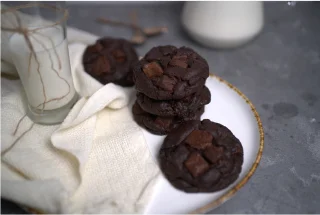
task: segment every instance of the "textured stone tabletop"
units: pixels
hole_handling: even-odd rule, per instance
[[[67,24],[101,36],[109,36],[130,38],[131,32],[127,29],[105,26],[95,23],[94,20],[99,16],[127,21],[132,10],[137,10],[139,24],[146,26],[166,25],[170,31],[166,34],[149,40],[143,45],[136,48],[141,56],[153,46],[171,44],[177,46],[185,45],[194,49],[207,59],[211,68],[211,72],[217,74],[237,87],[252,101],[260,114],[265,132],[265,146],[261,162],[256,172],[247,184],[230,200],[211,212],[218,213],[320,213],[320,46],[320,3],[306,3],[298,2],[294,7],[288,6],[286,2],[271,2],[265,3],[265,26],[261,35],[252,42],[241,48],[229,51],[217,51],[203,47],[192,41],[183,30],[180,24],[180,15],[183,3],[179,2],[129,3],[83,3],[69,2],[70,17]],[[2,201],[2,213],[22,213],[7,202]]]

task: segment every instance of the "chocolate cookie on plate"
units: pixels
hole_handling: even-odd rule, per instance
[[[112,83],[123,86],[132,86],[134,85],[132,72],[134,64],[138,62],[138,57],[131,43],[123,39],[119,39],[109,38],[105,37],[97,40],[95,44],[88,46],[85,51],[83,57],[83,63],[85,71],[98,81],[103,84]]]
[[[159,153],[160,167],[165,176],[174,187],[186,192],[212,192],[224,189],[235,181],[240,174],[243,162],[243,149],[240,142],[227,127],[206,119],[201,121],[198,120],[185,122],[175,129],[171,131],[165,139]]]
[[[145,128],[149,131],[154,134],[163,135],[167,134],[169,132],[180,124],[186,121],[191,120],[199,120],[201,116],[204,112],[204,106],[201,107],[193,113],[187,116],[183,117],[167,117],[157,116],[146,112],[141,108],[137,102],[136,101],[132,108],[133,116],[135,121],[141,126]]]
[[[194,112],[201,107],[211,102],[211,93],[207,87],[203,87],[200,92],[197,92],[179,100],[155,100],[150,98],[146,96],[142,93],[137,93],[137,102],[143,110],[149,113],[160,116],[177,116],[182,117],[190,115],[190,113]]]
[[[153,99],[160,100],[181,99],[190,95],[200,90],[204,86],[206,79],[209,75],[209,67],[205,59],[191,49],[185,47],[177,48],[173,46],[159,46],[153,48],[147,53],[143,59],[142,58],[134,69],[134,79],[137,91],[143,93],[147,96]]]

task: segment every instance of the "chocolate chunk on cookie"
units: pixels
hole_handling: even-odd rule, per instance
[[[211,93],[207,87],[203,87],[201,91],[197,92],[179,100],[158,100],[152,99],[148,97],[142,93],[137,93],[137,101],[141,108],[145,111],[152,114],[160,116],[177,116],[182,117],[186,116],[200,108],[200,107],[210,103],[211,99]]]
[[[138,57],[131,43],[123,39],[119,39],[109,38],[105,37],[97,40],[95,44],[88,46],[85,51],[83,57],[83,63],[85,71],[98,81],[103,84],[112,83],[123,86],[134,86],[133,77],[133,69],[134,65],[138,62]]]
[[[157,100],[162,100],[181,99],[201,90],[205,82],[209,75],[209,67],[205,59],[204,59],[192,49],[184,47],[178,48],[171,46],[159,46],[151,49],[139,62],[135,67],[133,72],[137,91],[142,93],[151,98]]]
[[[191,120],[199,120],[204,111],[204,106],[200,107],[194,112],[189,114],[189,115],[182,117],[164,117],[151,114],[144,111],[136,101],[132,108],[133,115],[134,119],[140,126],[145,128],[149,131],[154,134],[163,135],[167,134],[169,132],[180,124],[186,121]]]
[[[160,167],[165,176],[174,187],[183,191],[192,193],[197,192],[213,192],[221,190],[233,183],[238,177],[241,171],[243,160],[243,149],[240,142],[229,129],[219,123],[215,123],[207,119],[201,121],[197,120],[188,121],[181,124],[170,132],[164,141],[159,153]]]

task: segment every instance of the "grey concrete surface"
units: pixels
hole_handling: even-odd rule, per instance
[[[95,18],[102,16],[109,18],[125,20],[129,19],[129,12],[135,9],[138,13],[139,24],[146,26],[167,25],[170,33],[149,40],[143,45],[136,48],[141,56],[153,46],[169,44],[180,46],[185,45],[194,49],[207,59],[212,72],[220,76],[239,88],[243,93],[247,95],[256,107],[262,119],[265,132],[265,147],[261,162],[256,172],[249,182],[231,199],[210,213],[213,213],[306,213],[320,213],[320,87],[320,3],[310,2],[298,2],[295,7],[288,6],[286,2],[269,2],[265,3],[266,22],[262,34],[253,41],[245,46],[231,51],[217,51],[203,47],[192,41],[181,28],[180,21],[180,14],[183,2],[152,3],[129,3],[125,4],[107,3],[75,3],[69,3],[70,16],[68,24],[101,36],[109,36],[130,38],[130,31],[125,29],[105,26],[95,23]],[[16,209],[2,201],[2,213],[19,213]]]

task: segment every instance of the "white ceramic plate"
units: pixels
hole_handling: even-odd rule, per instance
[[[211,95],[211,103],[206,106],[205,111],[201,118],[204,119],[206,118],[212,121],[220,123],[228,127],[241,142],[244,150],[244,161],[240,175],[236,182],[225,189],[221,191],[209,194],[189,194],[175,189],[162,175],[158,183],[153,198],[147,208],[146,214],[159,213],[163,214],[166,213],[176,214],[181,213],[203,213],[220,205],[236,193],[248,180],[254,172],[260,160],[263,148],[263,130],[259,116],[251,102],[236,88],[222,79],[215,76],[211,76],[207,79],[206,86],[210,89]],[[161,145],[165,137],[154,135],[143,129],[144,134],[154,158],[156,159]]]
[[[244,150],[244,161],[239,178],[231,185],[222,191],[209,194],[189,194],[175,189],[162,175],[156,186],[154,195],[145,212],[147,214],[169,214],[204,213],[222,204],[236,193],[249,179],[253,174],[257,167],[262,155],[264,140],[263,128],[258,114],[255,108],[247,97],[236,88],[229,83],[218,77],[214,76],[210,76],[207,80],[206,85],[210,90],[211,94],[211,103],[206,106],[205,111],[201,118],[204,119],[206,118],[224,125],[228,127],[241,142]],[[157,160],[158,152],[165,136],[154,135],[143,129],[144,135],[155,160]],[[34,213],[32,209],[28,209],[29,212]]]

